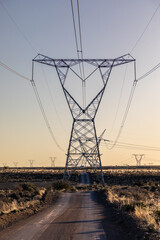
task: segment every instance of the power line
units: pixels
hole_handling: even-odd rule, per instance
[[[122,96],[122,94],[123,90],[126,77],[127,69],[128,65],[126,65],[125,70],[124,76],[121,89],[119,98],[118,103],[118,105],[116,111],[115,118],[114,118],[112,126],[110,131],[109,134],[109,136],[112,132],[116,121],[119,109]]]
[[[141,39],[149,26],[157,12],[160,6],[160,2],[157,7],[151,17],[145,28],[140,36],[137,40],[135,44],[130,52],[131,54],[133,51],[134,50]],[[141,80],[146,77],[152,73],[160,67],[160,63],[158,63],[158,64],[143,75],[137,79],[137,81]]]
[[[77,0],[78,15],[78,21],[79,25],[78,23],[79,28],[79,32],[80,42],[80,50],[81,58],[83,61],[83,52],[82,41],[82,37],[81,24],[80,15],[79,0]],[[82,62],[82,69],[83,73],[82,71],[83,75],[83,80],[85,83],[85,79],[84,64],[82,60]]]
[[[73,0],[71,0],[72,17],[73,21],[74,31],[76,46],[77,54],[78,59],[82,59],[83,61],[83,54],[82,39],[82,35],[81,26],[80,15],[79,0],[77,0],[77,4],[78,16],[78,20],[79,32],[79,36],[80,40],[78,41],[76,26],[75,17],[73,4]],[[82,70],[80,66],[80,72],[83,82],[85,78],[84,70],[84,66],[82,61]],[[77,42],[80,42],[80,46],[79,48],[79,43]],[[83,76],[82,74],[83,72]]]
[[[59,115],[56,107],[54,101],[51,90],[49,86],[49,85],[44,69],[42,64],[41,66],[44,77],[44,81],[47,87],[47,89],[49,93],[52,104],[53,107],[58,119],[60,124],[63,129],[63,130],[66,134],[66,131],[62,123],[61,119]]]
[[[82,60],[83,58],[83,53],[82,48],[83,50],[82,45],[82,34],[81,27],[80,14],[79,1],[80,0],[77,0],[77,4],[78,14],[78,21],[79,25],[78,23],[79,29],[80,42],[80,46],[81,52],[80,50]]]
[[[42,104],[37,88],[33,79],[31,80],[23,75],[19,73],[2,62],[0,60],[0,66],[1,66],[7,70],[22,78],[31,82],[32,84],[33,89],[37,100],[43,117],[45,121],[47,127],[49,131],[52,138],[56,144],[59,149],[63,151],[63,150],[59,145],[57,142],[55,137],[51,128]],[[6,8],[2,3],[0,0],[0,3],[3,8],[7,14],[8,16],[14,24],[19,32],[23,37],[32,49],[37,53],[37,52],[30,41],[29,40],[23,32],[19,27],[16,22],[10,14],[8,10]]]
[[[136,144],[126,143],[122,142],[118,142],[119,144],[124,145],[134,146],[139,147],[148,148],[152,149],[150,148],[155,149],[160,149],[160,148],[156,147],[149,146]],[[112,141],[111,140],[111,142],[112,142]]]
[[[157,7],[151,17],[145,28],[142,33],[137,40],[135,44],[131,50],[130,53],[134,52],[132,51],[134,50],[141,39],[149,26],[153,19],[160,6],[160,2]]]
[[[77,55],[78,59],[81,59],[82,61],[82,63],[79,62],[79,66],[80,72],[82,83],[82,89],[83,103],[83,107],[87,106],[86,105],[86,87],[85,74],[84,69],[83,56],[82,39],[81,23],[80,19],[80,15],[79,0],[77,0],[77,4],[78,18],[79,35],[79,42],[78,40],[76,26],[74,10],[73,4],[73,0],[71,0],[72,17],[73,21],[74,31],[76,46]],[[80,44],[80,48],[79,46]]]
[[[79,52],[80,54],[79,46],[78,45],[78,41],[76,27],[75,19],[74,14],[73,2],[74,1],[70,0],[71,2],[72,16],[74,31],[76,45],[77,55],[78,59],[80,59]],[[82,72],[80,62],[79,64],[80,74],[82,79],[83,79],[82,76]]]
[[[0,0],[0,3],[7,14],[8,16],[14,24],[19,32],[23,37],[31,48],[37,53],[37,52],[28,38],[20,28],[14,19],[6,8],[2,3]],[[28,78],[27,78],[24,76],[20,74],[6,65],[4,63],[0,62],[0,65],[13,73],[22,78],[26,80],[32,81]],[[51,94],[49,87],[47,82],[47,86],[50,96]],[[56,110],[55,105],[54,107],[55,111],[59,119],[60,121],[60,119]],[[53,99],[51,95],[51,97],[53,103]],[[51,135],[53,135],[52,133]],[[50,130],[50,127],[49,128]]]
[[[57,141],[50,126],[49,122],[47,117],[43,106],[42,103],[41,99],[39,94],[34,80],[33,81],[34,67],[34,63],[32,63],[32,80],[30,81],[32,85],[37,101],[41,111],[43,117],[47,127],[49,131],[52,138],[56,144],[59,149],[63,151],[64,151],[60,146]]]
[[[40,108],[42,115],[45,121],[47,127],[49,131],[52,138],[56,144],[59,149],[63,151],[64,151],[60,146],[57,141],[55,137],[51,128],[48,120],[43,106],[35,83],[33,79],[33,71],[32,74],[32,80],[19,73],[2,62],[0,60],[0,66],[1,66],[7,70],[18,76],[19,76],[19,77],[31,82],[34,92]]]
[[[80,42],[80,46],[81,52],[80,50],[82,61],[83,59],[83,53],[82,40],[82,36],[81,25],[80,14],[79,1],[80,0],[77,0],[77,4],[78,14],[78,20],[79,32]],[[83,73],[85,76],[84,72],[83,70]]]
[[[116,147],[120,148],[131,149],[143,150],[150,151],[160,151],[160,148],[156,147],[143,145],[133,144],[121,142],[117,142]],[[111,143],[113,143],[115,142],[110,140],[104,139],[103,139],[106,146]]]
[[[20,34],[22,35],[25,40],[32,49],[33,50],[37,53],[38,53],[35,48],[34,48],[32,44],[28,38],[20,28],[16,22],[7,9],[2,2],[1,0],[0,3],[2,7],[8,16],[15,26]]]
[[[132,87],[128,101],[125,111],[120,127],[116,138],[113,144],[109,149],[110,150],[112,150],[116,145],[119,139],[125,124],[128,114],[132,101],[134,94],[137,83],[136,76],[136,66],[134,61],[134,71],[135,77]]]
[[[31,80],[31,82],[36,98],[40,109],[45,122],[48,129],[52,138],[56,144],[59,149],[63,151],[64,151],[60,146],[57,141],[50,126],[49,122],[47,117],[43,106],[41,101],[40,96],[39,94],[35,83],[34,80]]]
[[[22,78],[28,81],[31,81],[29,78],[19,73],[13,69],[2,62],[0,60],[0,66],[1,66],[7,70],[13,73],[21,78]]]
[[[77,0],[78,16],[79,29],[80,43],[81,55],[81,59],[83,60],[83,54],[82,39],[82,35],[81,26],[80,15],[79,0]],[[84,65],[83,61],[82,62],[82,68],[83,78],[82,82],[83,98],[83,107],[87,106],[86,105],[86,83],[85,78]]]
[[[149,75],[155,71],[160,67],[160,63],[159,63],[147,72],[137,79],[137,81],[141,80]]]
[[[129,150],[137,150],[150,151],[154,151],[159,152],[160,151],[160,147],[159,149],[157,148],[158,149],[148,148],[138,147],[134,146],[130,146],[126,145],[127,146],[124,145],[116,144],[115,148],[116,147],[117,148],[121,148]],[[110,149],[106,144],[105,142],[105,146],[107,147],[107,149],[111,150]]]
[[[149,158],[145,158],[145,160],[149,161],[160,162],[160,160]]]

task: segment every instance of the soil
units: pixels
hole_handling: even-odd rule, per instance
[[[0,216],[0,231],[10,226],[23,219],[25,219],[45,209],[51,205],[52,205],[57,201],[59,194],[60,193],[56,192],[47,191],[47,193],[44,200],[39,204],[19,211],[14,211],[7,214],[4,214]]]

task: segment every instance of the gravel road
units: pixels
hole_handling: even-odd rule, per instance
[[[101,221],[103,217],[103,210],[101,206],[94,201],[94,192],[80,192],[78,193],[67,193],[63,194],[56,204],[52,207],[49,208],[44,211],[16,224],[9,228],[1,232],[0,239],[7,240],[47,240],[56,239],[54,240],[63,239],[76,239],[74,240],[83,239],[85,240],[90,239],[106,239],[104,230],[102,226]]]
[[[103,204],[100,203],[98,197],[96,193],[91,191],[87,191],[89,192],[62,193],[56,204],[22,221],[17,223],[10,227],[4,230],[0,234],[0,240],[72,240],[122,240],[126,240],[125,231],[120,228],[112,217],[112,214],[109,210],[106,214],[106,209]],[[85,174],[81,175],[82,184],[89,183],[89,177]]]

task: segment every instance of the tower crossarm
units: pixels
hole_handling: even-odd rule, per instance
[[[47,56],[40,54],[38,54],[33,60],[33,61],[51,66],[61,68],[72,67],[82,62],[85,62],[90,64],[96,67],[111,67],[114,60],[114,65],[112,66],[116,67],[116,66],[132,62],[133,61],[135,61],[135,59],[129,54],[124,55],[120,57],[111,59],[74,59],[57,59],[51,58]]]
[[[95,123],[95,118],[103,96],[106,87],[111,74],[113,68],[121,65],[130,63],[136,60],[129,54],[124,55],[120,57],[111,59],[96,59],[98,58],[90,59],[57,59],[51,58],[41,54],[39,54],[33,59],[32,70],[32,75],[33,77],[34,62],[40,63],[54,67],[56,71],[68,105],[73,119],[72,127],[67,154],[65,171],[64,176],[64,180],[69,174],[70,168],[74,169],[80,167],[89,165],[91,167],[95,170],[99,170],[101,180],[104,185],[104,181],[102,168],[101,161],[101,155],[99,150],[99,146],[104,132],[97,138]],[[95,95],[90,99],[87,95],[88,92],[85,89],[90,90],[87,84],[87,80],[93,76],[96,72],[98,72],[101,81],[96,84],[97,89]],[[81,88],[74,89],[73,95],[72,96],[73,87],[71,84],[67,84],[68,78],[73,76],[72,83],[78,76],[78,80],[82,81]],[[79,65],[84,64],[88,67],[87,76],[86,73],[84,79],[82,78],[80,69],[75,65]],[[77,99],[80,99],[78,95],[74,97],[72,97],[78,93],[82,93],[82,101]],[[88,99],[88,103],[86,100],[86,95]],[[94,76],[91,81],[94,81]],[[83,106],[79,103],[82,102]]]
[[[112,68],[123,64],[129,63],[136,60],[129,54],[127,54],[117,58],[111,59],[57,59],[51,58],[41,54],[39,54],[32,60],[35,62],[48,65],[54,67],[55,67],[65,96],[70,110],[73,118],[76,119],[94,119],[98,110],[106,86],[110,75],[111,73]],[[70,70],[75,74],[81,79],[81,76],[72,68],[76,65],[82,63],[80,62],[84,62],[94,66],[95,68],[86,78],[85,80],[89,78],[95,71],[99,69],[103,84],[102,88],[86,107],[85,109],[82,108],[65,87],[65,84],[68,72]]]

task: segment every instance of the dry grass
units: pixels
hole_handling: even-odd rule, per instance
[[[7,168],[9,169],[0,168],[0,182],[1,184],[0,189],[7,189],[12,188],[12,183],[19,182],[32,182],[38,186],[44,186],[44,187],[49,183],[53,183],[51,182],[59,180],[63,179],[64,169],[62,170],[58,170],[50,168],[50,169],[45,168],[33,169],[34,168],[28,169],[23,168],[15,169]],[[71,175],[70,182],[73,182],[71,183],[75,184],[79,182],[80,174],[79,172],[75,172]]]
[[[39,189],[34,185],[30,183],[22,183],[24,184],[18,185],[16,186],[14,190],[0,190],[0,213],[1,215],[10,213],[11,212],[22,210],[40,204],[40,202],[42,198],[45,193],[46,189]]]
[[[158,200],[157,197],[152,193],[144,194],[142,190],[142,193],[140,187],[136,188],[137,189],[132,188],[128,189],[128,193],[126,195],[126,188],[125,191],[122,187],[118,186],[114,186],[116,187],[109,187],[108,194],[107,199],[108,197],[109,202],[118,204],[118,206],[126,211],[131,213],[135,216],[142,221],[146,223],[149,230],[155,230],[159,232],[160,234],[160,220],[156,216],[156,212],[159,211],[160,207],[160,197]],[[134,192],[135,190],[137,193],[136,195]],[[135,194],[132,194],[132,190],[133,192]]]
[[[105,171],[105,175],[106,185],[107,190],[106,193],[108,201],[117,205],[121,209],[125,210],[134,217],[140,220],[147,228],[149,232],[155,231],[160,234],[160,175],[160,170],[111,170]]]

